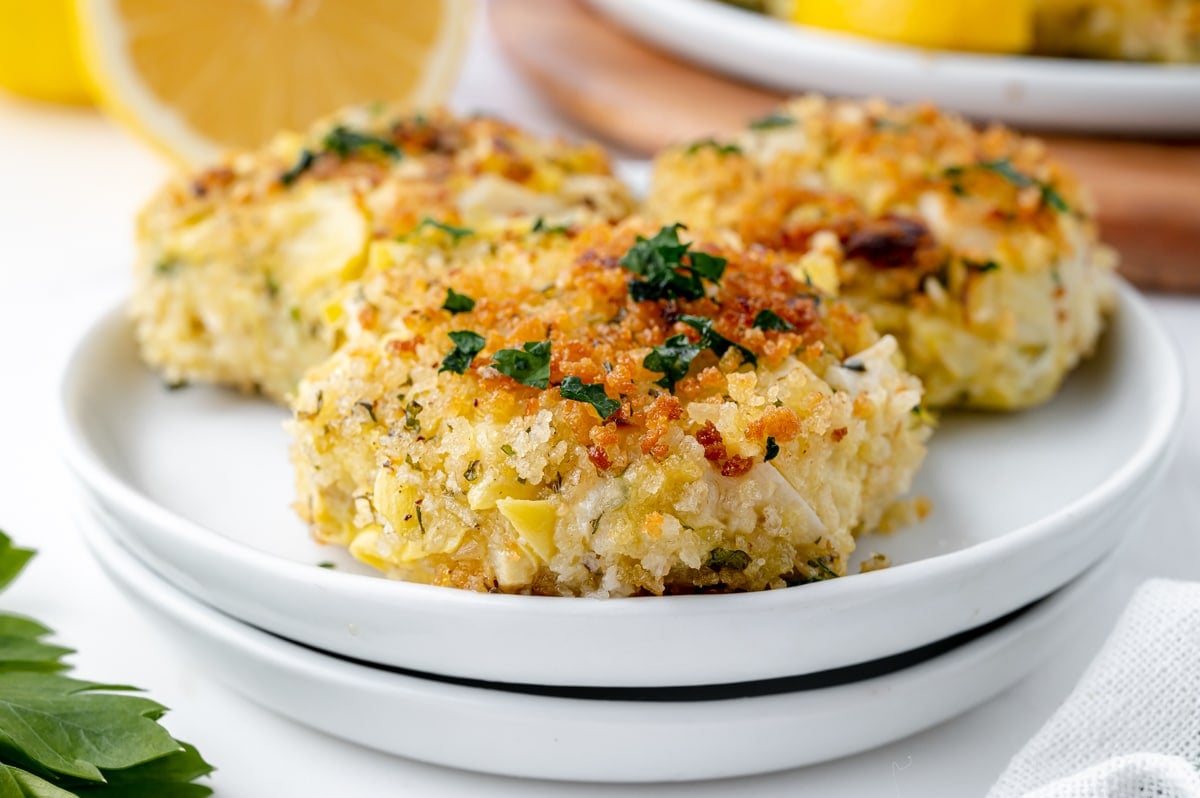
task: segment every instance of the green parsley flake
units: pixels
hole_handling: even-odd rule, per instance
[[[707,565],[714,570],[743,570],[750,565],[751,559],[747,552],[738,549],[727,549],[718,547],[711,550]]]
[[[701,335],[699,343],[701,347],[713,350],[719,358],[731,348],[736,348],[741,354],[744,361],[753,365],[757,364],[756,355],[748,349],[717,333],[713,327],[713,320],[708,318],[688,315],[679,316],[679,321],[697,330]]]
[[[795,118],[788,114],[776,111],[766,116],[753,121],[747,126],[752,130],[765,130],[791,126],[795,124]]]
[[[1042,203],[1059,212],[1070,212],[1070,206],[1054,187],[1050,184],[1032,177],[1016,169],[1007,158],[988,161],[983,161],[968,166],[953,166],[946,169],[944,173],[947,177],[954,178],[960,177],[969,167],[990,171],[1003,177],[1018,188],[1036,187],[1040,191]],[[965,193],[958,183],[951,186],[955,193],[961,196]]]
[[[375,136],[350,129],[339,125],[326,134],[322,143],[325,150],[336,154],[343,159],[362,150],[373,149],[394,159],[399,159],[403,153],[391,142]]]
[[[583,402],[591,405],[597,412],[602,420],[606,420],[620,409],[622,403],[608,397],[603,386],[599,384],[584,384],[579,377],[567,376],[563,380],[559,388],[561,396],[566,399]]]
[[[690,155],[696,153],[705,148],[711,148],[720,155],[742,155],[742,150],[738,145],[729,143],[721,143],[711,138],[706,138],[697,141],[688,146],[686,153]]]
[[[968,270],[980,273],[986,273],[1000,269],[1000,264],[994,260],[988,260],[980,262],[964,259],[964,264]]]
[[[764,309],[757,314],[753,321],[752,326],[760,330],[785,332],[795,330],[794,326],[770,309]]]
[[[544,389],[548,387],[550,370],[551,341],[525,342],[522,349],[503,349],[496,352],[491,365],[499,372],[524,385]]]
[[[438,373],[446,371],[462,374],[469,368],[473,360],[485,346],[486,342],[484,337],[472,331],[463,330],[449,332],[448,336],[454,344],[454,348],[443,360]]]
[[[780,448],[774,437],[768,437],[766,440],[765,452],[764,457],[764,462],[768,462],[774,459],[780,452]]]
[[[531,229],[532,232],[536,232],[548,234],[567,234],[569,231],[569,226],[565,225],[549,225],[545,222],[544,218],[539,216],[535,221]]]
[[[668,338],[662,345],[654,347],[650,353],[643,360],[643,367],[650,371],[664,374],[656,383],[670,391],[674,391],[676,383],[686,377],[691,363],[704,347],[697,343],[693,343],[686,335],[681,334]]]
[[[441,307],[453,314],[468,312],[474,309],[476,303],[474,299],[464,294],[461,294],[448,287],[446,299]]]
[[[428,217],[425,217],[412,231],[409,235],[414,234],[425,228],[433,228],[443,232],[450,236],[453,242],[457,243],[463,238],[473,235],[476,232],[470,228],[454,226]]]
[[[726,259],[706,253],[690,251],[691,243],[680,243],[678,233],[685,225],[677,224],[662,227],[652,238],[638,236],[636,242],[620,260],[620,266],[643,279],[632,279],[629,284],[630,296],[635,302],[679,298],[695,300],[705,297],[704,279],[715,284],[722,277],[727,263]]]
[[[309,170],[315,162],[316,156],[311,150],[305,149],[301,151],[298,161],[280,176],[280,181],[283,186],[289,187],[297,181],[299,177]]]
[[[510,457],[515,455],[515,449],[509,444],[503,444],[500,448],[503,453]]]

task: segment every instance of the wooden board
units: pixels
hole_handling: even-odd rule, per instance
[[[490,22],[500,44],[521,73],[564,113],[606,140],[646,156],[670,142],[731,131],[772,109],[782,95],[709,72],[661,52],[631,36],[577,0],[493,0],[489,5]],[[1070,165],[1091,187],[1099,202],[1102,237],[1122,252],[1122,273],[1143,287],[1179,291],[1200,291],[1200,143],[1167,143],[1045,135],[1054,155]]]

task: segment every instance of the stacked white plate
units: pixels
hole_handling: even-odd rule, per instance
[[[289,509],[292,491],[281,409],[202,386],[171,392],[139,364],[129,325],[118,310],[106,316],[83,338],[66,369],[62,398],[62,447],[81,491],[80,521],[92,550],[117,584],[213,673],[248,697],[296,720],[385,751],[458,767],[522,776],[601,781],[683,780],[738,775],[803,765],[878,746],[952,717],[1010,686],[1050,654],[1061,629],[1105,582],[1098,565],[1124,537],[1138,534],[1138,520],[1167,461],[1181,405],[1181,369],[1167,338],[1137,294],[1124,287],[1114,325],[1098,352],[1047,406],[1016,415],[955,415],[942,420],[916,490],[936,504],[929,520],[891,536],[860,538],[860,551],[888,553],[891,569],[766,593],[592,600],[482,594],[388,581],[313,541]]]

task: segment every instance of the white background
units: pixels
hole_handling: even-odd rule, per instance
[[[1179,344],[1188,369],[1189,396],[1179,452],[1147,522],[1118,553],[1117,576],[1086,622],[1070,632],[1061,652],[1035,676],[968,715],[927,732],[868,753],[820,766],[734,782],[628,787],[531,782],[452,771],[364,750],[276,717],[218,685],[169,647],[112,588],[88,555],[69,519],[70,491],[52,445],[51,423],[60,360],[84,323],[128,293],[133,214],[166,173],[161,161],[92,112],[22,103],[0,97],[0,528],[42,552],[24,576],[0,600],[4,609],[33,615],[59,631],[59,641],[80,649],[73,659],[82,678],[138,684],[172,709],[165,722],[176,736],[194,742],[219,769],[211,781],[221,797],[238,798],[408,795],[583,796],[616,795],[694,796],[738,794],[804,796],[895,796],[928,798],[982,795],[1010,757],[1058,705],[1095,652],[1133,588],[1152,574],[1200,579],[1200,350],[1200,298],[1152,297],[1152,304]],[[458,110],[491,110],[541,132],[578,133],[521,84],[481,27],[453,103]]]

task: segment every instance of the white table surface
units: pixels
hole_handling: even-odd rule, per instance
[[[70,490],[52,444],[51,419],[61,358],[87,319],[128,293],[133,215],[167,171],[155,156],[93,112],[23,103],[0,95],[0,463],[0,528],[42,552],[26,573],[0,600],[4,609],[33,615],[57,629],[61,641],[80,650],[73,658],[81,678],[138,684],[172,709],[165,722],[176,736],[194,742],[219,769],[210,782],[224,798],[405,795],[596,796],[602,795],[701,796],[729,794],[840,797],[938,798],[982,795],[1012,755],[1058,705],[1096,651],[1132,590],[1151,575],[1200,580],[1200,345],[1200,298],[1152,297],[1151,303],[1178,343],[1188,369],[1189,394],[1180,450],[1145,525],[1121,551],[1119,574],[1087,622],[1072,631],[1060,654],[1032,677],[973,712],[924,733],[860,755],[819,766],[733,782],[625,787],[523,781],[459,772],[384,755],[348,744],[275,716],[217,684],[170,647],[112,587],[89,556],[69,518]],[[541,132],[579,133],[522,85],[481,27],[452,105],[458,109],[495,111]]]

